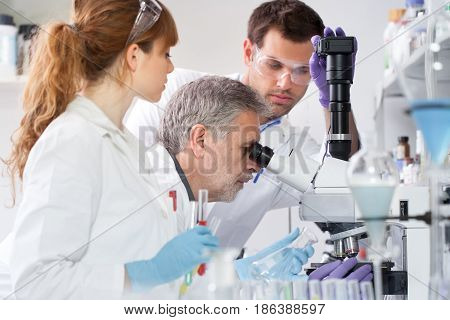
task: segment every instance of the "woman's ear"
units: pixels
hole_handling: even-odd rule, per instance
[[[138,62],[139,46],[136,44],[132,44],[126,49],[125,58],[126,64],[131,71],[134,72],[137,70]]]
[[[204,155],[206,151],[205,146],[206,128],[204,125],[200,124],[196,124],[191,128],[189,138],[189,144],[194,154],[197,158],[202,158]]]

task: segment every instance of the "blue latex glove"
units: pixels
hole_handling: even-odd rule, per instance
[[[330,102],[330,98],[329,89],[326,79],[326,57],[319,57],[316,52],[313,52],[309,62],[310,66],[310,70],[312,79],[315,83],[319,90],[319,101],[323,107],[328,108]],[[345,32],[341,27],[337,27],[335,33],[330,27],[326,27],[324,31],[324,37],[346,36]],[[316,48],[321,38],[322,37],[318,35],[316,35],[311,38],[312,45]],[[353,55],[353,73],[355,68],[355,62],[357,47],[357,41],[355,44],[355,52]]]
[[[314,271],[309,275],[309,280],[338,279],[342,279],[345,277],[345,279],[350,280],[367,281],[371,281],[373,278],[372,268],[370,264],[363,265],[353,272],[346,277],[345,276],[348,272],[355,267],[358,262],[356,258],[350,258],[343,262],[339,260],[326,264]]]
[[[309,245],[303,249],[299,248],[284,248],[297,239],[300,233],[299,229],[297,228],[287,236],[252,256],[242,259],[237,260],[234,262],[236,270],[241,280],[250,280],[255,279],[256,275],[253,273],[254,269],[252,263],[260,260],[281,249],[282,258],[270,270],[271,277],[286,280],[294,280],[300,278],[298,274],[302,269],[302,267],[314,253],[314,249]]]
[[[209,256],[205,254],[208,250],[217,250],[219,242],[217,238],[213,236],[208,228],[203,226],[197,226],[177,236],[165,244],[155,257],[149,260],[138,261],[125,264],[125,267],[133,290],[140,290],[145,288],[154,286],[174,280],[195,268],[196,266],[209,260]]]

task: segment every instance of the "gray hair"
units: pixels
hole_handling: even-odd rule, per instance
[[[231,125],[235,118],[245,111],[254,111],[257,115],[266,117],[270,116],[270,109],[260,95],[254,90],[238,81],[224,77],[216,76],[206,76],[189,83],[181,87],[171,98],[166,107],[160,126],[158,135],[160,141],[171,154],[177,154],[184,149],[188,141],[190,131],[193,126],[197,124],[203,124],[210,130],[215,138],[224,138],[232,129]]]

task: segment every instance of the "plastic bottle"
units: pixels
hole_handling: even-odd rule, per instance
[[[396,150],[396,159],[399,160],[404,160],[410,158],[410,154],[409,137],[407,136],[401,136],[399,137],[398,138],[398,144]]]
[[[405,16],[407,23],[407,27],[410,28],[409,35],[409,46],[410,56],[417,49],[421,47],[425,44],[426,40],[426,25],[418,22],[423,19],[426,13],[424,5],[424,0],[407,0],[406,3],[407,8]]]
[[[400,22],[406,10],[407,9],[390,9],[389,12],[388,23],[384,31],[383,36],[383,40],[385,45],[384,60],[385,74],[386,76],[392,73],[394,69],[394,66],[392,58],[392,49],[393,47],[391,42],[397,34],[400,27]]]
[[[406,10],[402,18],[399,22],[400,26],[396,35],[396,39],[393,43],[393,59],[397,65],[400,65],[410,57],[414,50],[425,43],[426,35],[426,23],[423,19],[426,13],[424,5],[424,0],[406,0]]]
[[[420,130],[416,130],[416,149],[415,160],[416,172],[415,183],[424,184],[425,182],[426,155],[425,146],[423,135],[421,131]]]
[[[410,158],[410,147],[408,141],[409,141],[409,137],[405,136],[402,136],[398,137],[398,143],[396,147],[395,153],[395,157],[398,170],[400,174],[400,182],[404,183],[404,174],[403,170],[408,164],[412,162]]]
[[[14,79],[16,75],[17,43],[17,29],[14,22],[13,17],[8,15],[0,14],[0,80],[8,81]]]
[[[450,20],[450,2],[446,4],[444,8],[444,12],[447,19],[447,21],[443,20],[444,19],[439,20],[436,24],[436,39],[439,40],[444,37],[450,33],[449,25],[448,21]]]
[[[207,279],[202,279],[208,283],[207,289],[208,293],[207,295],[209,299],[219,300],[225,299],[229,300],[238,298],[239,294],[239,284],[237,275],[234,266],[234,261],[240,250],[229,248],[225,248],[216,252],[213,256],[209,264],[209,273]]]

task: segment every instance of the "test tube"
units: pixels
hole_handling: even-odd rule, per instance
[[[254,289],[254,296],[256,300],[266,300],[266,292],[265,294],[266,281],[264,280],[258,280],[260,281],[256,281],[253,283]]]
[[[374,289],[371,281],[365,281],[360,283],[361,292],[361,296],[362,300],[375,300]]]
[[[349,280],[347,284],[348,288],[348,296],[349,300],[361,300],[360,289],[358,280]]]
[[[348,300],[347,284],[347,280],[345,279],[336,279],[335,282],[335,290],[336,300]]]
[[[321,282],[322,295],[322,299],[327,300],[336,300],[335,285],[335,280],[333,279],[326,279]]]
[[[293,281],[293,295],[295,300],[308,300],[308,281],[305,277],[304,279],[300,279],[295,281]]]
[[[293,286],[291,281],[280,281],[280,299],[285,300],[292,300],[293,298]]]
[[[184,275],[184,280],[179,289],[179,297],[182,298],[187,292],[189,287],[192,283],[192,279],[194,274],[194,271],[190,271]],[[188,230],[194,228],[197,223],[198,217],[198,210],[197,202],[193,201],[190,202],[191,208]]]
[[[283,298],[283,294],[284,294],[281,282],[277,280],[267,280],[265,281],[264,292],[265,300],[280,300]]]
[[[312,300],[320,300],[322,297],[321,290],[321,286],[320,281],[315,279],[316,280],[311,280],[308,282],[309,292],[309,299]]]
[[[206,213],[208,202],[208,190],[204,189],[200,189],[199,191],[198,206],[198,224],[204,226],[208,225],[207,224],[206,217]],[[197,272],[199,276],[203,276],[205,274],[206,270],[206,264],[202,263],[197,270]]]
[[[250,280],[240,281],[240,299],[243,300],[252,300],[256,298],[254,296],[255,292],[255,287],[256,281]]]
[[[200,189],[199,191],[198,204],[198,224],[201,225],[206,225],[206,214],[208,202],[208,190],[204,189]]]
[[[189,229],[190,229],[194,228],[197,223],[198,219],[198,203],[194,201],[192,201],[190,202],[191,208],[189,224]]]

